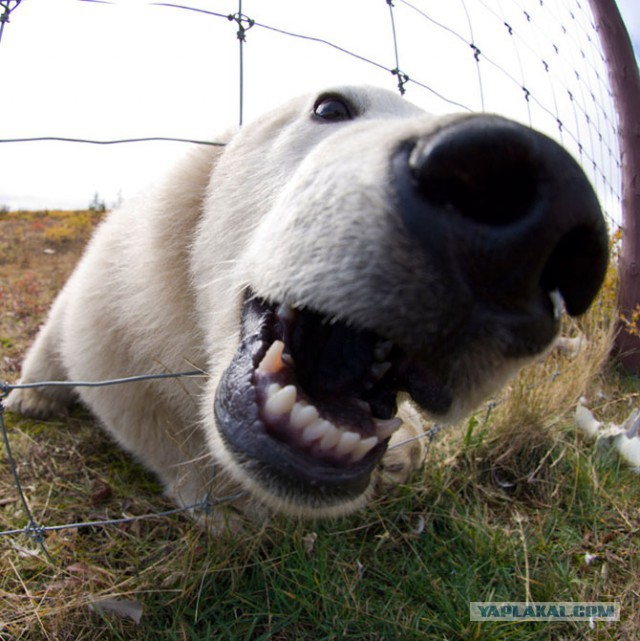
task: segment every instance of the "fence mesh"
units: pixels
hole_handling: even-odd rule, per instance
[[[194,20],[215,24],[217,37],[224,33],[225,67],[235,69],[235,97],[227,93],[226,103],[235,104],[237,123],[257,114],[271,98],[354,77],[371,83],[388,86],[429,111],[440,113],[455,110],[496,112],[545,132],[566,147],[579,161],[595,187],[612,228],[620,223],[621,169],[616,113],[604,58],[592,15],[585,0],[459,0],[445,3],[426,0],[384,0],[344,3],[338,0],[302,4],[283,0],[275,3],[211,1],[187,4],[149,2],[146,11],[189,13]],[[137,142],[184,142],[215,145],[219,142],[180,128],[179,115],[170,135],[130,136],[114,139],[51,135],[0,136],[0,167],[7,149],[17,145],[86,143],[131,145]],[[24,533],[47,553],[45,539],[47,530],[83,525],[75,524],[45,526],[30,511],[10,445],[2,411],[0,421],[7,459],[14,475],[16,490],[23,505],[26,523],[0,533],[5,536]],[[0,39],[11,15],[18,24],[20,0],[0,2]],[[124,4],[105,0],[78,0],[94,11],[123,11]],[[186,60],[187,65],[200,65],[203,77],[216,78],[209,60]],[[6,64],[12,64],[7,51],[0,51]],[[7,383],[1,391],[3,395],[13,388]],[[100,524],[119,523],[118,518]],[[208,509],[205,504],[191,507]],[[436,436],[437,427],[428,436]]]

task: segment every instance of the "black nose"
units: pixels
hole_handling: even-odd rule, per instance
[[[573,315],[585,312],[602,284],[608,261],[607,229],[597,199],[587,178],[572,157],[554,141],[535,131],[499,117],[479,115],[467,118],[447,126],[438,132],[410,142],[394,158],[394,170],[402,220],[410,235],[421,247],[443,277],[461,292],[461,298],[496,309],[521,311],[531,308],[550,292],[558,289],[564,300],[567,311]]]

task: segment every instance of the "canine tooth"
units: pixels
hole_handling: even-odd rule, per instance
[[[392,349],[393,345],[393,341],[381,341],[376,344],[374,351],[374,356],[376,360],[381,362],[387,359]]]
[[[343,432],[341,435],[340,440],[336,446],[335,451],[338,456],[341,456],[353,452],[356,447],[362,439],[358,433],[352,432]]]
[[[402,424],[402,420],[397,417],[390,419],[386,420],[378,419],[374,419],[376,430],[377,435],[380,440],[384,440],[393,434]]]
[[[296,402],[291,410],[290,425],[294,428],[299,429],[306,428],[319,418],[319,414],[316,408],[312,405],[306,405]]]
[[[302,434],[302,438],[303,442],[308,443],[323,437],[333,428],[332,424],[328,421],[320,419],[307,427]]]
[[[391,367],[391,362],[383,362],[374,364],[370,367],[370,371],[373,375],[376,380],[380,380],[388,371]]]
[[[265,404],[265,413],[272,418],[278,418],[287,414],[291,411],[295,403],[297,391],[295,385],[288,385],[277,391],[273,394],[269,396]]]
[[[379,441],[376,435],[365,439],[361,439],[354,449],[351,453],[351,457],[354,462],[358,462],[372,449],[377,445]]]
[[[279,371],[283,367],[282,356],[284,348],[284,344],[283,341],[275,340],[266,352],[257,369],[259,371],[263,373],[274,373]]]
[[[342,435],[342,432],[334,426],[332,424],[320,441],[319,444],[320,449],[327,451],[333,449],[338,443]]]
[[[564,301],[560,291],[557,289],[550,292],[549,294],[553,307],[554,313],[554,317],[557,321],[560,319],[564,310]]]

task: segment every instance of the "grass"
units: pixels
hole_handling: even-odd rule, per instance
[[[38,329],[54,297],[72,270],[100,215],[89,211],[70,212],[60,211],[16,212],[0,211],[0,309],[0,345],[2,349],[2,373],[6,376],[18,372],[22,356]]]
[[[639,534],[640,479],[609,453],[598,451],[578,436],[570,416],[577,397],[586,392],[599,419],[620,420],[638,400],[639,381],[618,375],[607,363],[612,305],[609,290],[595,310],[579,324],[591,341],[574,360],[556,353],[523,373],[492,406],[483,409],[457,429],[444,431],[430,447],[427,467],[407,485],[351,517],[329,522],[298,522],[279,518],[246,527],[242,534],[213,539],[181,515],[104,527],[86,526],[47,533],[46,546],[52,560],[23,535],[0,537],[0,640],[44,639],[187,640],[394,640],[632,640],[640,632],[640,581]],[[48,526],[130,515],[150,515],[170,508],[154,479],[113,444],[79,408],[67,420],[39,423],[8,414],[7,424],[23,487],[37,521]],[[97,217],[90,214],[16,212],[0,217],[1,376],[14,381],[23,355],[53,297],[74,264]],[[528,599],[542,601],[621,601],[621,621],[615,624],[541,623],[470,623],[469,601]],[[26,520],[6,463],[6,454],[0,449],[0,530],[24,527]],[[138,623],[127,616],[124,605],[141,614]]]

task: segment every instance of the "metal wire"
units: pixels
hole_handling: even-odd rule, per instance
[[[208,141],[170,137],[152,137],[106,140],[85,139],[77,138],[46,136],[48,137],[12,138],[8,138],[0,139],[0,143],[20,143],[43,142],[59,142],[78,143],[100,145],[112,145],[138,143],[153,142],[174,142],[190,144],[214,146],[225,146],[226,143],[212,141]],[[91,0],[81,0],[85,2]]]
[[[207,496],[201,501],[190,505],[150,514],[101,520],[77,522],[51,526],[44,526],[37,522],[30,507],[23,489],[4,419],[4,405],[2,400],[11,390],[50,387],[100,387],[133,383],[142,381],[185,377],[204,376],[200,369],[186,372],[142,375],[99,381],[55,381],[18,384],[0,383],[0,427],[9,466],[19,498],[27,519],[27,525],[22,528],[0,531],[0,536],[8,536],[22,534],[38,545],[49,561],[53,562],[45,544],[46,533],[55,531],[85,527],[101,527],[129,523],[137,521],[162,518],[186,512],[202,512],[208,515],[214,507],[237,500],[247,495],[247,491],[242,491],[220,497]]]
[[[11,14],[20,4],[22,0],[5,0],[0,2],[0,9],[4,10],[0,16],[0,42],[2,41],[2,37],[4,32],[4,28],[7,23],[9,23]]]
[[[385,0],[389,8],[394,53],[395,63],[395,68],[391,70],[391,73],[397,77],[397,85],[400,95],[404,95],[406,91],[405,87],[406,83],[410,80],[408,75],[401,71],[399,60],[398,45],[398,41],[395,22],[393,0]]]
[[[36,522],[25,495],[23,491],[9,439],[4,420],[4,407],[0,397],[0,430],[2,434],[9,465],[17,492],[27,518],[27,525],[21,531],[28,538],[38,544],[40,548],[48,559],[52,561],[45,544],[45,531],[43,527]],[[0,531],[0,535],[5,534]]]
[[[40,381],[31,383],[11,384],[5,382],[0,384],[0,398],[15,389],[31,389],[43,387],[101,387],[150,380],[187,377],[199,377],[207,375],[199,370],[186,371],[188,372],[140,375],[100,381]]]

